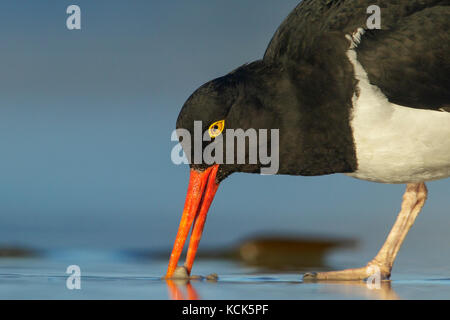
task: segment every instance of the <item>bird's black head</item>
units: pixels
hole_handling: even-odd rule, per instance
[[[190,163],[191,169],[202,171],[211,166],[218,164],[218,171],[216,179],[218,183],[234,172],[259,173],[269,166],[266,160],[260,157],[260,145],[266,138],[265,153],[268,157],[278,156],[271,147],[279,142],[271,140],[274,135],[273,129],[279,130],[285,115],[280,109],[280,105],[286,104],[286,99],[293,99],[291,94],[285,94],[290,88],[290,82],[283,78],[279,69],[265,65],[261,60],[239,68],[224,76],[208,82],[195,91],[184,104],[177,121],[177,128],[180,142]]]
[[[231,74],[213,80],[203,85],[192,94],[185,103],[178,117],[176,126],[180,142],[187,157],[191,168],[202,171],[213,164],[206,162],[203,156],[203,152],[208,145],[215,142],[216,138],[222,138],[230,124],[227,118],[232,107],[235,103],[239,95],[240,82]]]

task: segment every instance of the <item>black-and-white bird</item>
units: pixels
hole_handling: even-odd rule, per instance
[[[375,270],[379,270],[383,279],[389,279],[395,258],[408,232],[428,197],[425,182],[450,177],[450,35],[450,0],[303,0],[277,30],[267,49],[263,59],[243,66],[220,78],[210,81],[194,92],[181,109],[176,128],[183,128],[194,134],[194,121],[202,121],[202,132],[213,130],[212,138],[226,134],[226,129],[279,129],[279,174],[310,176],[341,173],[360,179],[383,183],[406,184],[406,190],[398,217],[383,246],[373,260],[361,268],[306,274],[303,279],[332,280],[359,280],[367,278]],[[184,270],[189,274],[191,270],[209,207],[219,184],[233,172],[259,173],[262,165],[259,161],[255,164],[191,164],[191,175],[185,207],[166,276],[173,277],[189,231],[193,227]],[[377,5],[380,9],[381,29],[369,29],[367,25],[368,14],[367,7]],[[193,142],[181,141],[185,152],[194,149]]]

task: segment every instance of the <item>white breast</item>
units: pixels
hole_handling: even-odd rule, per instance
[[[354,95],[351,123],[354,139],[358,166],[356,172],[347,175],[361,179],[386,183],[403,183],[422,182],[450,177],[450,113],[444,112],[410,108],[390,103],[379,88],[370,84],[367,74],[357,59],[357,54],[354,49],[358,44],[363,33],[361,28],[352,38],[352,44],[347,55],[354,68],[355,76],[358,81],[359,95]]]

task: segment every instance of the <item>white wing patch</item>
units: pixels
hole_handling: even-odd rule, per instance
[[[353,108],[351,122],[356,150],[358,166],[357,171],[346,175],[361,179],[385,183],[415,183],[446,178],[450,176],[450,113],[437,111],[410,108],[390,103],[380,89],[370,83],[366,72],[357,59],[356,47],[360,43],[364,30],[360,28],[351,36],[347,36],[351,43],[347,55],[354,68],[355,77],[358,81],[358,87],[353,97]]]

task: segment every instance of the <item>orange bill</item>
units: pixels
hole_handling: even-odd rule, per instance
[[[216,177],[219,165],[214,165],[203,171],[198,171],[191,168],[190,179],[185,204],[177,235],[171,255],[166,276],[168,279],[172,277],[176,268],[190,230],[193,224],[193,227],[185,264],[188,274],[190,274],[201,237],[208,211],[218,187],[218,183],[216,181]]]

